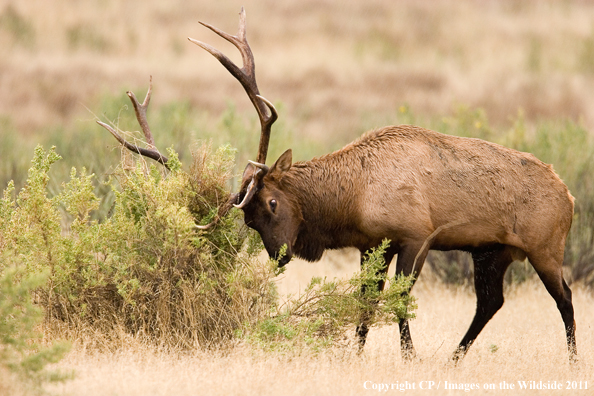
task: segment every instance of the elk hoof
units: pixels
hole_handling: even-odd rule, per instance
[[[456,365],[463,359],[466,354],[468,350],[469,349],[462,346],[459,346],[452,355],[450,361],[454,366],[458,366]]]
[[[413,360],[417,360],[417,354],[413,347],[409,349],[403,350],[401,351],[401,355],[402,361],[407,362],[412,362]]]

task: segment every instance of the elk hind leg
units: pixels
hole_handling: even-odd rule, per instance
[[[563,260],[562,250],[556,257],[541,255],[529,255],[529,260],[548,291],[555,301],[564,322],[569,359],[572,363],[577,361],[577,353],[575,333],[576,327],[574,316],[574,310],[572,302],[572,292],[563,278],[562,264]]]
[[[513,256],[511,253],[510,248],[504,245],[497,245],[479,249],[472,252],[474,267],[474,281],[477,298],[476,312],[473,320],[471,324],[452,357],[453,361],[456,362],[463,358],[472,344],[484,327],[504,303],[503,288],[503,280],[506,270],[513,261]]]

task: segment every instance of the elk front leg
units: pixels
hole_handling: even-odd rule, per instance
[[[369,329],[369,325],[373,316],[373,310],[364,309],[361,313],[358,326],[356,328],[356,335],[358,339],[359,349],[359,353],[361,353],[364,347]],[[393,248],[389,248],[384,254],[385,266],[382,272],[386,273],[391,262],[397,251]],[[375,286],[377,290],[382,291],[386,282],[382,280]],[[361,268],[363,271],[364,259],[365,261],[364,252],[361,252]],[[366,291],[366,286],[364,283],[361,288],[361,295],[364,296]]]
[[[414,275],[414,278],[412,282],[411,290],[422,268],[429,249],[424,243],[415,243],[404,246],[398,254],[396,271],[396,275],[401,274],[405,276]],[[409,324],[407,319],[403,319],[399,321],[400,338],[402,360],[412,360],[416,355],[410,332]],[[410,289],[406,292],[410,294]]]

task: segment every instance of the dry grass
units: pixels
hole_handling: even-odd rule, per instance
[[[282,117],[291,121],[297,129],[337,147],[369,128],[396,121],[396,108],[405,103],[422,115],[448,114],[457,103],[484,107],[491,122],[505,124],[521,107],[529,119],[570,117],[594,126],[594,107],[586,105],[594,100],[594,32],[592,26],[594,3],[581,1],[408,1],[370,0],[365,2],[336,0],[287,2],[269,1],[184,2],[180,1],[73,2],[68,0],[19,2],[4,0],[0,2],[0,114],[10,117],[23,134],[58,123],[62,124],[89,117],[84,105],[100,114],[101,110],[95,101],[103,93],[120,94],[125,89],[146,87],[149,75],[154,75],[156,105],[174,100],[189,100],[193,110],[219,114],[230,100],[251,113],[250,105],[240,87],[210,55],[186,41],[187,35],[212,43],[237,59],[236,50],[196,23],[201,20],[235,33],[239,8],[245,4],[248,15],[248,35],[256,56],[259,84],[266,97],[286,103]]]
[[[255,54],[261,91],[268,99],[285,103],[280,116],[300,132],[336,148],[370,128],[397,122],[397,108],[404,103],[423,116],[446,115],[457,103],[484,107],[491,122],[504,126],[521,107],[529,120],[569,117],[594,128],[594,57],[594,3],[586,1],[392,1],[388,0],[218,1],[161,1],[149,0],[74,2],[70,0],[0,0],[0,119],[9,118],[21,134],[30,134],[58,124],[63,125],[82,119],[94,120],[84,107],[100,114],[99,98],[106,93],[123,95],[125,89],[145,88],[152,74],[155,88],[153,106],[186,99],[195,113],[204,111],[217,120],[230,100],[241,110],[253,113],[242,89],[212,57],[184,39],[189,36],[212,43],[236,59],[236,51],[197,23],[199,19],[234,33],[240,6],[247,7],[248,36]],[[363,382],[442,381],[483,384],[527,380],[588,381],[594,389],[594,353],[592,299],[590,292],[574,290],[580,363],[576,368],[568,367],[561,319],[554,303],[539,282],[507,291],[507,302],[482,333],[464,362],[456,369],[445,364],[474,315],[474,295],[450,289],[422,278],[414,290],[419,299],[418,318],[412,322],[412,332],[421,360],[405,365],[400,360],[396,326],[372,330],[364,357],[337,349],[318,356],[281,357],[238,347],[227,353],[199,352],[184,356],[152,351],[133,343],[113,354],[90,353],[80,344],[61,365],[77,370],[77,379],[51,389],[58,395],[265,394],[364,394]],[[298,291],[314,274],[333,276],[357,270],[356,259],[346,265],[329,262],[319,264],[291,263],[280,288],[285,292]],[[576,394],[563,390],[554,394]]]
[[[114,354],[87,353],[79,347],[59,365],[77,371],[76,380],[51,388],[56,395],[192,395],[196,394],[289,395],[350,395],[378,392],[364,389],[365,382],[382,383],[415,383],[416,390],[407,394],[457,394],[462,391],[443,391],[444,381],[459,384],[494,384],[497,388],[502,381],[518,385],[516,381],[560,381],[565,388],[566,381],[588,381],[589,391],[555,391],[556,395],[590,394],[594,386],[594,342],[593,335],[594,319],[591,314],[592,293],[574,287],[574,302],[578,327],[578,343],[580,362],[575,368],[568,365],[562,321],[554,303],[540,283],[528,283],[506,292],[506,304],[487,326],[463,362],[457,367],[448,366],[448,358],[467,328],[474,313],[474,295],[468,291],[448,289],[426,277],[420,279],[414,291],[418,299],[418,317],[412,323],[411,327],[420,359],[406,365],[400,358],[397,325],[371,330],[364,356],[357,356],[352,349],[334,349],[316,356],[305,354],[290,356],[267,354],[242,346],[223,352],[196,352],[186,355],[158,352],[134,344]],[[305,279],[309,276],[308,263],[296,263],[292,277]],[[441,381],[441,391],[428,392],[419,390],[422,381]],[[500,394],[500,391],[474,390],[471,394]],[[340,271],[345,274],[357,267],[352,261]],[[282,290],[296,289],[295,284],[289,287],[281,285]],[[326,260],[321,267],[333,265]]]

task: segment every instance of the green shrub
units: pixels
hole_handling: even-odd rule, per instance
[[[47,364],[58,362],[69,349],[69,344],[64,342],[57,342],[50,346],[43,346],[41,342],[42,334],[35,329],[42,319],[42,311],[32,302],[32,293],[46,281],[46,274],[41,274],[24,276],[22,271],[15,265],[6,265],[12,260],[3,256],[0,274],[0,383],[7,383],[11,380],[10,376],[16,376],[16,380],[23,381],[30,385],[37,387],[46,381],[53,381],[64,380],[70,376],[56,371],[49,371],[45,369]]]
[[[213,152],[207,145],[194,152],[194,161],[188,173],[184,172],[174,152],[170,150],[169,173],[163,167],[149,166],[140,157],[132,167],[123,163],[114,176],[115,199],[111,216],[101,221],[92,218],[92,212],[98,208],[100,199],[94,194],[93,175],[72,168],[70,182],[64,183],[59,194],[49,198],[50,168],[60,157],[53,149],[47,152],[41,147],[36,148],[26,185],[15,198],[12,183],[6,190],[0,204],[0,247],[8,257],[19,257],[26,277],[46,274],[46,281],[35,285],[35,298],[45,310],[45,332],[80,337],[90,333],[89,343],[112,345],[109,341],[128,334],[157,345],[176,348],[223,346],[240,332],[274,349],[279,340],[317,347],[331,345],[349,324],[357,323],[363,313],[371,323],[396,321],[411,316],[413,300],[406,292],[411,284],[409,279],[392,279],[388,289],[381,293],[372,284],[385,280],[383,254],[388,242],[369,253],[364,271],[349,280],[327,282],[315,278],[304,294],[290,300],[285,307],[278,307],[271,278],[278,272],[274,264],[259,262],[255,257],[263,249],[259,237],[239,220],[237,211],[233,211],[208,232],[196,229],[196,223],[210,221],[227,195],[226,185],[232,174],[234,150],[225,145]]]
[[[302,293],[291,297],[282,306],[275,306],[269,316],[256,325],[244,330],[243,337],[250,343],[266,350],[285,351],[299,351],[305,347],[315,351],[325,347],[337,345],[341,340],[348,339],[346,332],[350,331],[354,334],[353,324],[360,324],[363,319],[370,326],[374,324],[392,324],[404,319],[414,318],[415,300],[408,292],[412,285],[412,277],[396,276],[388,280],[385,269],[386,265],[383,255],[390,242],[386,240],[379,247],[366,253],[362,270],[351,278],[330,281],[325,278],[314,277]],[[390,282],[382,292],[375,286],[380,282]]]
[[[226,184],[233,164],[233,150],[225,146],[212,153],[206,148],[195,153],[195,161],[190,173],[182,172],[174,154],[170,163],[171,173],[140,160],[130,168],[120,168],[114,176],[115,198],[111,216],[99,222],[91,216],[100,201],[94,194],[93,175],[72,169],[70,182],[63,184],[61,193],[50,198],[47,191],[51,166],[60,158],[52,148],[48,153],[38,146],[26,185],[14,199],[12,185],[5,192],[1,205],[0,248],[13,257],[20,257],[27,274],[48,273],[47,282],[36,291],[46,314],[46,324],[49,328],[102,334],[109,338],[117,337],[119,332],[136,335],[158,344],[179,347],[214,345],[231,338],[235,329],[244,324],[256,322],[266,310],[273,295],[269,280],[271,273],[255,261],[254,235],[232,213],[213,230],[206,233],[196,229],[195,224],[205,217],[211,217],[222,199],[226,198]]]

